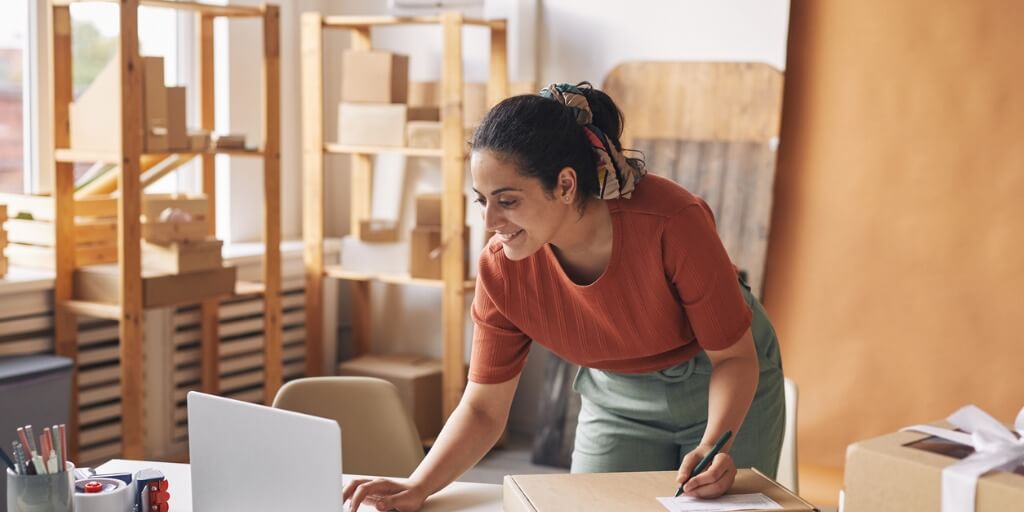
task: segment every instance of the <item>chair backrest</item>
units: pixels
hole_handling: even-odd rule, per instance
[[[394,477],[408,477],[424,457],[422,443],[415,425],[403,405],[394,385],[384,380],[366,377],[314,377],[290,381],[281,388],[274,399],[273,407],[309,414],[335,420],[342,429],[342,468],[344,473]]]
[[[796,384],[788,378],[784,378],[784,389],[786,413],[786,423],[783,442],[781,450],[776,480],[781,484],[798,494],[797,451],[796,431],[798,394]]]

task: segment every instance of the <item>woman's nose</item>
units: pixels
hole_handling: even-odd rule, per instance
[[[495,231],[504,224],[504,220],[494,202],[491,202],[483,207],[482,213],[485,229],[491,231]]]

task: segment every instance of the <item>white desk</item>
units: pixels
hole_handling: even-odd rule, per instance
[[[429,498],[422,510],[426,512],[458,511],[481,512],[501,512],[502,489],[500,485],[456,482]],[[161,471],[169,482],[170,502],[170,512],[192,512],[190,465],[184,464],[114,459],[96,468],[97,473],[132,472],[147,468],[152,468]],[[360,511],[370,512],[376,509],[364,505],[360,507]],[[346,482],[350,478],[363,478],[359,475],[345,475]]]

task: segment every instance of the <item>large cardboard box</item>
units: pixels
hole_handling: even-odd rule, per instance
[[[441,361],[413,355],[367,355],[341,362],[338,367],[338,374],[345,376],[361,376],[381,378],[394,384],[407,410],[417,426],[420,437],[424,439],[436,437],[443,424],[441,409],[442,405],[441,388]]]
[[[433,226],[417,226],[412,230],[410,246],[409,271],[411,277],[429,279],[442,279],[442,253],[441,249],[442,241],[441,228]],[[462,255],[464,260],[468,254],[468,247],[469,231],[466,227],[463,239]],[[465,265],[466,275],[468,275],[469,265]]]
[[[164,83],[164,61],[162,57],[142,56],[143,67],[144,127],[145,131],[144,148],[145,152],[160,152],[165,151],[169,148],[168,131],[168,100],[167,89]]]
[[[373,50],[366,51],[348,50],[343,53],[342,62],[341,102],[388,103],[405,104],[408,96],[408,56],[385,51]]]
[[[941,510],[942,473],[945,468],[972,453],[972,448],[917,432],[908,431],[892,433],[850,445],[847,450],[844,474],[844,510],[848,512],[937,511]],[[992,472],[980,478],[977,483],[976,499],[974,512],[1024,510],[1024,466],[1018,466],[1014,472]],[[952,428],[949,423],[941,422],[933,425],[948,429]]]
[[[463,87],[463,121],[465,127],[477,126],[489,110],[487,103],[487,84],[482,82],[464,82]],[[408,103],[410,107],[440,107],[441,87],[438,81],[414,81],[409,83],[409,98]]]
[[[407,117],[407,106],[403,104],[368,104],[343,102],[339,106],[338,129],[338,143],[345,145],[354,145],[400,147],[405,146],[405,133]]]
[[[182,86],[166,87],[167,109],[167,147],[172,151],[188,151],[190,148],[190,142],[186,126],[186,88]]]
[[[440,149],[442,145],[441,135],[442,131],[440,122],[426,121],[409,121],[407,125],[406,141],[409,148],[419,148]]]
[[[366,242],[397,242],[399,239],[399,233],[398,224],[395,220],[374,219],[369,220],[364,220],[360,221],[360,228],[359,239]]]
[[[574,474],[505,475],[503,487],[503,512],[560,512],[567,511],[612,512],[628,511],[645,512],[665,512],[665,507],[655,498],[672,496],[678,486],[675,471],[649,472]],[[739,469],[733,486],[727,494],[763,493],[782,506],[782,511],[816,511],[815,507],[779,484],[754,469]]]

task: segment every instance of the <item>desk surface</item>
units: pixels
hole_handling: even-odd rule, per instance
[[[502,487],[498,485],[455,482],[428,499],[423,510],[427,512],[438,512],[454,510],[476,512],[500,512]],[[185,464],[114,459],[96,468],[97,472],[103,473],[120,472],[134,472],[148,467],[161,471],[169,482],[170,502],[170,512],[192,512],[190,466]],[[360,511],[375,511],[373,507],[361,506]],[[345,479],[356,477],[363,477],[360,475],[345,475]]]

